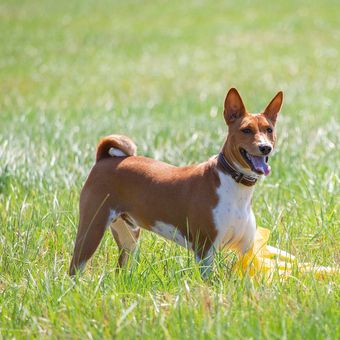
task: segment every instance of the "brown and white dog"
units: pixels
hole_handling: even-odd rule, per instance
[[[279,92],[262,113],[254,114],[248,113],[237,90],[232,87],[227,94],[224,104],[224,118],[228,126],[229,133],[219,155],[201,164],[182,167],[177,167],[152,159],[136,155],[136,146],[129,138],[119,135],[113,135],[103,138],[98,144],[95,164],[88,177],[80,195],[80,218],[73,256],[70,266],[70,274],[74,275],[77,269],[82,268],[93,254],[101,241],[106,227],[110,228],[120,250],[118,265],[123,266],[126,262],[128,256],[136,247],[140,232],[140,227],[154,232],[183,246],[193,250],[204,277],[210,271],[215,251],[225,246],[238,250],[242,255],[252,247],[256,228],[255,218],[251,206],[254,185],[259,177],[268,175],[270,171],[268,160],[276,142],[275,123],[283,101],[283,93]]]

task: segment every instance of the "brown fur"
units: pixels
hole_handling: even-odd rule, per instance
[[[141,228],[148,229],[157,221],[162,221],[176,226],[182,234],[187,236],[189,241],[196,242],[200,253],[209,248],[214,239],[216,233],[212,221],[211,210],[217,202],[216,191],[219,181],[214,169],[216,160],[209,161],[196,166],[176,167],[145,157],[134,156],[130,157],[116,157],[103,159],[95,164],[85,184],[80,197],[80,206],[81,216],[75,250],[74,265],[78,265],[83,261],[91,257],[98,244],[104,232],[111,207],[120,212],[127,212],[137,223]],[[84,240],[85,230],[89,230]],[[93,220],[92,225],[87,222]]]
[[[226,97],[224,112],[224,117],[228,127],[228,135],[223,147],[222,150],[226,158],[233,163],[237,162],[245,168],[250,168],[239,152],[240,148],[244,148],[249,154],[261,156],[258,146],[260,140],[267,140],[274,148],[276,141],[276,137],[275,126],[277,115],[281,108],[283,97],[283,93],[279,92],[273,99],[262,113],[255,115],[248,113],[238,92],[231,89],[231,96]],[[249,134],[244,134],[241,130],[249,127],[253,132]],[[268,134],[267,128],[272,128],[273,132]]]
[[[133,141],[129,138],[125,136],[121,135],[111,135],[105,137],[101,139],[97,146],[96,156],[96,160],[97,162],[102,159],[112,157],[109,155],[109,151],[111,147],[118,149],[125,153],[128,156],[135,156],[136,154],[137,148]]]
[[[116,240],[121,252],[119,265],[126,263],[126,254],[133,251],[139,236],[139,228],[133,229],[130,225],[132,220],[139,226],[148,230],[158,221],[176,226],[181,234],[194,244],[197,254],[202,258],[215,239],[217,232],[213,222],[212,211],[218,201],[216,190],[220,183],[217,173],[217,159],[211,159],[201,164],[182,167],[176,167],[159,161],[144,157],[136,156],[136,146],[128,137],[116,135],[111,135],[101,140],[97,149],[97,160],[88,177],[80,195],[80,218],[73,257],[70,268],[70,275],[74,274],[77,268],[91,257],[99,243],[107,226],[110,210],[114,209],[120,217],[112,223],[111,228],[113,235]],[[276,96],[261,115],[253,116],[247,112],[239,95],[235,89],[231,89],[226,98],[224,110],[224,116],[229,129],[229,134],[222,149],[230,163],[237,161],[245,167],[248,167],[239,153],[239,146],[254,154],[258,151],[256,147],[259,138],[267,138],[275,144],[275,134],[269,135],[266,131],[267,127],[274,127],[277,113],[281,105],[282,99],[282,92]],[[111,157],[107,154],[112,146],[126,153],[130,157]],[[245,135],[239,130],[245,127],[251,127],[254,132],[251,136]]]

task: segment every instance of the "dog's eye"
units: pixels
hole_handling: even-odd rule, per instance
[[[248,134],[252,133],[252,130],[249,128],[245,128],[241,130],[243,133]]]
[[[273,129],[269,127],[268,126],[267,131],[268,133],[272,133],[273,131]]]

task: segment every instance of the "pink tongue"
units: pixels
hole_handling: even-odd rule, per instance
[[[256,156],[249,155],[249,157],[251,160],[255,170],[260,173],[264,174],[266,176],[270,173],[271,169],[268,163],[265,162],[266,157]]]

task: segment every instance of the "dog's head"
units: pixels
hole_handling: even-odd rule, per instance
[[[283,101],[283,93],[279,91],[262,113],[256,114],[252,114],[248,113],[238,92],[235,88],[231,88],[225,98],[224,107],[224,117],[229,129],[228,136],[223,148],[223,152],[227,158],[240,168],[247,173],[253,173],[266,176],[270,173],[269,158],[274,148],[276,140],[275,124]]]

